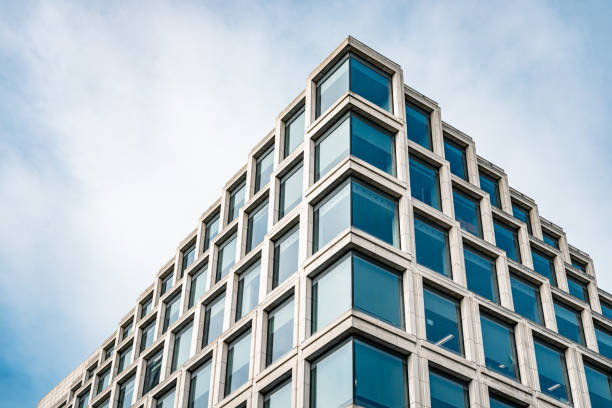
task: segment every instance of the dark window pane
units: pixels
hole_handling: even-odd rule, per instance
[[[485,174],[481,173],[479,175],[480,184],[480,188],[489,194],[490,198],[491,205],[498,208],[501,208],[501,201],[499,189],[499,181]]]
[[[178,367],[182,366],[190,357],[190,351],[192,336],[192,332],[193,324],[189,323],[186,327],[182,328],[175,336],[172,360],[171,371],[175,371]]]
[[[89,405],[89,401],[90,393],[88,390],[86,394],[83,394],[78,397],[78,408],[85,408]]]
[[[250,352],[251,340],[250,330],[228,345],[228,353],[224,395],[226,396],[234,391],[247,382],[249,373]]]
[[[513,216],[518,219],[526,223],[528,231],[529,234],[532,235],[532,230],[529,213],[529,210],[518,205],[519,204],[512,203],[512,208]]]
[[[196,251],[195,242],[194,244],[190,246],[190,247],[183,251],[182,260],[182,269],[181,276],[184,271],[194,262],[195,258]]]
[[[482,238],[482,229],[480,213],[480,206],[477,200],[453,188],[453,198],[455,213],[455,218],[460,224],[461,228],[481,238]]]
[[[135,377],[133,376],[127,380],[120,384],[119,388],[118,397],[118,401],[117,408],[129,408],[132,404],[134,400],[134,395]]]
[[[499,302],[499,298],[497,284],[497,278],[495,260],[475,250],[468,247],[464,247],[464,253],[466,276],[468,289],[494,302]]]
[[[369,163],[383,171],[390,174],[394,174],[394,160],[393,135],[377,126],[371,122],[362,118],[355,114],[351,114],[351,154]]]
[[[557,302],[554,302],[554,307],[557,324],[558,333],[580,344],[585,344],[581,318],[579,312]]]
[[[599,352],[602,355],[612,360],[612,331],[609,330],[598,324],[595,324],[595,331]]]
[[[348,341],[341,346],[311,364],[311,408],[328,408],[344,407],[351,403],[353,399],[353,389],[352,366],[353,362],[352,349],[352,342]]]
[[[494,231],[496,243],[496,246],[502,250],[506,251],[506,256],[511,259],[520,263],[521,262],[519,245],[518,238],[518,231],[498,221],[494,220]]]
[[[188,408],[208,408],[209,406],[210,385],[211,377],[211,363],[207,362],[191,373],[191,377],[189,391]]]
[[[486,366],[490,369],[512,378],[519,379],[519,374],[514,333],[514,329],[508,325],[485,315],[481,315],[481,324],[483,340],[483,344]]]
[[[388,76],[370,67],[369,64],[362,63],[359,59],[352,57],[350,61],[350,90],[372,102],[387,111],[391,111],[391,82]]]
[[[425,203],[436,209],[441,210],[440,188],[439,182],[438,169],[428,164],[421,160],[411,156],[409,160],[410,184],[411,196],[416,199]]]
[[[314,209],[314,235],[313,252],[315,252],[329,242],[342,231],[349,227],[350,223],[350,182],[343,185],[334,191],[323,201],[317,204]]]
[[[293,348],[293,328],[294,306],[293,297],[280,305],[268,314],[268,325],[266,355],[266,367]]]
[[[559,245],[558,238],[555,237],[543,231],[542,234],[543,236],[543,240],[548,244],[552,246],[557,249],[559,249]]]
[[[303,107],[299,112],[298,112],[291,118],[287,122],[285,126],[285,142],[284,146],[285,148],[284,157],[286,157],[298,147],[303,142],[305,130],[305,111]]]
[[[291,381],[289,380],[267,393],[264,397],[264,408],[284,408],[291,407]]]
[[[296,272],[298,268],[299,246],[299,226],[296,226],[282,237],[274,243],[274,253],[273,288],[275,288]]]
[[[206,262],[192,275],[191,280],[189,300],[189,309],[194,305],[196,300],[198,299],[205,293],[207,284],[208,276],[208,267]]]
[[[148,299],[142,302],[141,307],[141,315],[140,317],[142,318],[148,315],[152,309],[152,297],[149,297]]]
[[[532,258],[534,267],[534,271],[545,277],[550,281],[551,285],[556,286],[556,278],[553,260],[552,258],[532,248]]]
[[[510,278],[514,309],[518,314],[539,324],[543,324],[543,316],[540,298],[539,288],[535,285],[515,276],[511,274]]]
[[[163,332],[165,332],[168,328],[171,325],[178,319],[180,310],[180,292],[171,299],[166,302],[165,314],[164,315]]]
[[[142,329],[140,348],[141,352],[153,343],[153,341],[155,333],[155,321],[152,321],[152,322]]]
[[[280,219],[299,204],[302,199],[303,175],[303,167],[301,163],[288,174],[281,179],[280,184],[279,207],[279,219]]]
[[[546,344],[537,339],[534,339],[535,352],[541,392],[561,401],[562,402],[571,404],[571,396],[564,352]]]
[[[429,381],[431,404],[431,408],[469,408],[469,400],[467,386],[464,382],[436,372],[430,369],[429,372]]]
[[[467,169],[465,148],[445,138],[444,139],[444,151],[445,159],[449,161],[451,173],[452,173],[463,179],[467,179]]]
[[[110,376],[111,372],[110,373],[110,368],[109,368],[104,371],[98,375],[98,380],[97,393],[99,393],[105,389],[109,384],[110,380]]]
[[[415,215],[414,219],[415,229],[416,258],[418,263],[451,279],[450,253],[449,249],[448,232],[445,230],[429,222],[422,218]]]
[[[223,243],[218,250],[216,278],[217,282],[227,275],[229,271],[233,266],[235,262],[236,252],[236,236],[234,235]]]
[[[146,360],[145,375],[143,389],[143,395],[145,394],[153,388],[159,383],[161,370],[161,366],[163,354],[163,350],[164,349],[160,350],[150,358]]]
[[[571,265],[575,268],[581,271],[586,273],[586,265],[580,261],[579,261],[572,257],[571,260]]]
[[[396,200],[384,194],[365,186],[357,182],[352,182],[352,225],[396,247],[399,247],[399,233],[397,219],[398,205]]]
[[[426,112],[422,109],[406,101],[405,105],[406,111],[406,123],[408,139],[415,142],[429,150],[432,149],[431,143],[430,114]]]
[[[160,295],[164,294],[172,287],[173,283],[174,274],[171,272],[162,279],[160,287]]]
[[[258,262],[241,274],[238,281],[238,286],[236,320],[237,321],[242,317],[249,313],[259,302],[259,287],[260,267],[260,263]]]
[[[607,303],[600,299],[600,303],[602,311],[602,315],[612,320],[612,304]]]
[[[118,367],[117,373],[119,374],[120,373],[131,364],[132,356],[132,346],[131,346],[126,349],[122,350],[119,354]]]
[[[133,320],[130,320],[127,324],[122,327],[122,340],[124,340],[132,334],[133,328]]]
[[[218,214],[212,219],[206,223],[206,230],[205,235],[204,250],[207,250],[210,246],[210,244],[211,240],[215,238],[219,231],[219,216]]]
[[[349,90],[349,60],[347,59],[333,69],[325,78],[317,83],[317,92],[316,115],[317,117],[324,112],[346,92]]]
[[[612,407],[612,375],[590,365],[585,363],[584,366],[591,406],[593,408],[607,408]]]
[[[519,408],[518,406],[496,396],[490,395],[490,408]]]
[[[228,216],[228,223],[234,220],[238,215],[240,209],[244,203],[245,195],[245,183],[244,181],[231,192],[230,197]]]
[[[463,348],[460,307],[457,300],[450,298],[427,288],[423,288],[425,312],[426,328],[426,336],[428,341],[459,354],[463,354]]]
[[[206,305],[205,310],[205,316],[204,331],[202,347],[204,347],[217,338],[223,331],[224,309],[225,299],[225,295],[223,294]]]
[[[247,243],[246,250],[248,252],[262,242],[267,232],[268,218],[268,200],[250,213],[248,217]]]
[[[583,301],[588,303],[589,299],[588,295],[588,291],[586,285],[580,281],[572,277],[567,276],[567,280],[569,289],[569,293],[575,297]]]
[[[316,141],[315,148],[315,181],[317,181],[343,159],[349,155],[350,149],[350,123],[349,116],[345,116],[320,138]]]
[[[256,169],[255,180],[254,193],[256,193],[263,187],[268,184],[271,174],[273,170],[274,151],[272,146],[256,160]]]
[[[351,256],[345,256],[313,279],[312,288],[312,333],[323,327],[347,310],[351,309]]]

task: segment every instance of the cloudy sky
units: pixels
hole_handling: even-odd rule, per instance
[[[293,3],[287,2],[142,2],[27,2],[0,4],[0,330],[0,407],[32,406],[106,338],[158,270],[174,253],[178,242],[195,227],[199,215],[219,196],[223,183],[242,166],[251,147],[272,129],[276,115],[304,88],[306,77],[349,33],[403,66],[405,82],[440,103],[444,120],[475,138],[478,153],[505,169],[512,186],[537,200],[541,215],[563,226],[572,244],[592,254],[602,287],[612,291],[611,237],[612,165],[612,9],[608,2],[410,2],[394,3],[361,1]]]

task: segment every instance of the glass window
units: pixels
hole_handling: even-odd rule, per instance
[[[121,373],[124,369],[128,367],[131,362],[132,358],[132,346],[129,346],[129,347],[119,352],[118,367],[117,374]]]
[[[140,317],[142,318],[146,316],[150,313],[152,309],[152,305],[153,301],[152,296],[142,302],[141,307],[141,313]]]
[[[267,232],[268,216],[268,199],[265,202],[261,204],[248,215],[247,244],[246,249],[247,253],[262,242]]]
[[[155,334],[155,322],[154,320],[151,322],[146,326],[142,329],[140,348],[141,353],[144,350],[153,343],[153,341]]]
[[[545,277],[550,281],[551,285],[556,286],[556,278],[553,259],[549,256],[536,250],[532,248],[532,258],[534,267],[534,271],[541,275]]]
[[[192,372],[191,375],[189,390],[188,408],[208,408],[209,406],[210,385],[211,379],[211,362],[209,361],[204,364]]]
[[[600,303],[602,311],[602,315],[612,320],[612,304],[606,302],[602,299],[600,299]]]
[[[228,213],[228,223],[234,220],[238,215],[240,208],[243,206],[245,198],[245,183],[243,180],[238,186],[234,188],[230,194],[229,206]]]
[[[101,392],[109,385],[111,372],[109,367],[98,375],[97,393],[99,394]]]
[[[358,182],[353,181],[351,184],[352,188],[352,225],[357,228],[396,247],[399,247],[399,231],[397,218],[398,212],[398,205],[397,200],[385,194]]]
[[[557,324],[558,333],[580,344],[585,344],[584,336],[580,312],[573,309],[560,303],[555,301],[554,303],[554,307]]]
[[[585,302],[589,303],[588,291],[587,286],[579,280],[574,278],[570,276],[567,276],[567,280],[569,289],[569,293],[573,296]]]
[[[479,172],[480,188],[489,194],[490,198],[491,205],[498,208],[501,208],[501,201],[499,187],[499,180],[496,179],[482,172]]]
[[[260,267],[260,263],[258,262],[239,275],[236,312],[236,321],[250,312],[259,302],[259,287]]]
[[[300,164],[296,166],[286,175],[280,180],[279,207],[279,220],[281,219],[301,202],[302,198],[303,176],[303,166],[301,162]]]
[[[169,272],[166,276],[162,278],[160,288],[160,295],[167,293],[167,291],[171,288],[173,284],[173,280],[174,276],[173,271]]]
[[[256,193],[263,187],[268,184],[271,175],[273,170],[274,152],[273,146],[259,156],[256,160],[256,164],[254,193]]]
[[[82,394],[78,397],[78,407],[80,408],[84,408],[88,407],[90,394],[89,389],[86,393]]]
[[[571,265],[575,268],[581,271],[586,273],[586,265],[580,261],[579,261],[573,257],[571,257]]]
[[[236,251],[236,235],[234,235],[226,240],[223,244],[219,246],[217,263],[216,280],[217,282],[227,275],[235,263]]]
[[[463,343],[461,323],[461,315],[459,301],[453,299],[434,290],[424,287],[423,291],[424,299],[426,330],[426,334],[427,340],[437,345],[445,348],[458,354],[463,354]]]
[[[98,365],[97,362],[87,370],[87,379],[88,379],[92,378],[96,369]]]
[[[441,210],[440,186],[439,181],[438,169],[423,161],[412,156],[410,156],[409,161],[410,183],[411,196],[416,199],[436,209]]]
[[[173,324],[178,319],[180,310],[180,293],[178,293],[174,297],[166,302],[162,334],[165,333],[169,326]]]
[[[325,271],[314,278],[312,284],[312,333],[315,333],[319,328],[323,327],[347,310],[351,309],[351,296],[352,290],[349,284],[351,280],[351,256],[346,256],[330,267]]]
[[[287,381],[273,389],[273,390],[265,394],[264,399],[264,408],[284,408],[291,407],[291,380],[287,380]]]
[[[480,203],[475,199],[460,191],[453,189],[453,198],[455,213],[455,219],[459,222],[462,229],[475,235],[482,238],[482,229],[480,211]]]
[[[494,259],[484,254],[464,245],[464,255],[467,285],[468,289],[494,302],[498,303],[499,299],[495,261]]]
[[[133,329],[133,321],[132,319],[122,327],[122,340],[124,340],[129,337],[132,333]]]
[[[346,92],[349,90],[349,60],[345,59],[330,71],[322,80],[317,83],[316,90],[316,117],[320,116],[320,114],[324,112]]]
[[[249,330],[228,345],[228,350],[227,365],[225,383],[225,390],[224,395],[226,396],[234,391],[247,382],[249,373],[251,334]]]
[[[449,246],[448,231],[414,214],[416,257],[417,263],[424,266],[451,279],[450,251]]]
[[[202,347],[206,346],[220,335],[223,331],[224,310],[225,300],[225,294],[223,293],[205,306],[205,316],[203,340]]]
[[[605,328],[601,325],[596,323],[594,327],[599,351],[599,355],[600,354],[612,360],[612,331]]]
[[[481,314],[481,324],[485,361],[487,368],[507,376],[519,380],[519,375],[518,362],[516,348],[514,330],[510,325],[503,323],[497,319]]]
[[[465,382],[459,380],[431,369],[430,366],[429,373],[429,383],[431,403],[431,408],[469,408],[469,396],[467,386]]]
[[[559,249],[559,243],[558,238],[544,231],[542,231],[543,239],[546,243],[554,247],[554,248]]]
[[[179,367],[183,365],[190,357],[190,352],[192,337],[192,333],[193,323],[189,323],[187,326],[183,327],[180,331],[175,334],[173,353],[172,359],[171,372],[175,371]]]
[[[319,179],[344,158],[350,154],[390,174],[394,175],[394,135],[357,114],[350,112],[341,119],[315,143],[315,182]]]
[[[283,282],[297,271],[298,267],[299,249],[299,225],[288,232],[284,234],[281,238],[274,242],[274,255],[273,278],[272,289],[276,288],[279,284]]]
[[[163,349],[161,349],[151,357],[146,359],[145,376],[143,388],[143,395],[145,394],[153,388],[159,383],[161,370],[161,366],[163,354]]]
[[[515,275],[510,274],[510,278],[511,288],[515,312],[528,319],[536,323],[541,324],[544,322],[539,290],[538,286],[527,281]]]
[[[428,150],[432,150],[430,119],[430,114],[424,110],[407,101],[405,102],[406,116],[406,123],[408,139],[415,142]]]
[[[532,235],[532,230],[529,212],[529,210],[513,202],[512,204],[512,208],[513,216],[521,221],[526,223],[528,231],[529,234]]]
[[[454,142],[444,137],[444,153],[445,159],[449,161],[451,173],[465,180],[467,180],[468,173],[467,170],[466,153],[465,148]]]
[[[322,201],[314,206],[314,223],[313,252],[315,252],[329,242],[342,231],[349,227],[350,223],[350,183],[346,182],[331,193]]]
[[[590,400],[591,406],[593,408],[608,408],[612,406],[612,375],[604,371],[589,364],[585,363],[584,366]]]
[[[490,395],[489,398],[490,403],[490,407],[488,408],[518,408],[520,407],[516,405],[509,402],[505,399],[503,399],[494,395]]]
[[[538,339],[534,339],[535,352],[541,393],[542,392],[562,402],[571,404],[571,395],[564,351],[558,349],[549,345]]]
[[[305,131],[305,110],[303,106],[299,111],[292,116],[285,124],[284,153],[284,157],[286,157],[298,147],[303,142]]]
[[[105,360],[110,358],[112,356],[114,349],[114,343],[112,344],[104,350],[104,354]]]
[[[268,313],[268,326],[267,335],[266,358],[266,367],[293,348],[293,327],[294,305],[293,298],[290,298],[273,310]]]
[[[186,269],[194,262],[195,258],[196,250],[196,246],[194,242],[192,245],[183,251],[182,256],[182,262],[181,277]]]
[[[192,274],[191,279],[189,299],[189,309],[194,305],[196,300],[198,299],[205,293],[207,284],[208,276],[208,265],[206,261],[196,272]]]
[[[104,400],[104,401],[100,403],[95,405],[95,408],[110,408],[110,397],[109,397]]]
[[[356,406],[368,408],[395,408],[408,407],[408,391],[405,359],[356,339],[352,339],[328,353],[311,364],[311,407],[343,407],[352,403]]]
[[[507,257],[517,262],[521,263],[518,235],[518,231],[494,219],[494,230],[496,245],[499,248],[505,251]]]
[[[129,408],[134,401],[134,396],[135,376],[131,376],[129,379],[123,382],[119,385],[118,400],[117,408]]]
[[[175,390],[173,387],[172,389],[168,391],[161,396],[157,398],[156,397],[155,403],[156,403],[155,407],[158,408],[174,408],[175,396]]]
[[[219,231],[219,220],[220,222],[219,214],[216,214],[210,221],[206,222],[204,247],[204,250],[207,250],[210,246],[211,240],[215,238]]]

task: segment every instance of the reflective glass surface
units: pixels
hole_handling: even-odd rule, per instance
[[[183,272],[193,263],[195,259],[196,249],[195,243],[192,245],[184,251],[183,250],[182,261],[182,271]]]
[[[146,360],[145,373],[144,383],[143,388],[143,395],[145,394],[153,388],[159,383],[160,378],[161,368],[163,353],[163,348],[156,353],[152,356]]]
[[[554,247],[555,248],[559,249],[559,245],[558,238],[555,237],[550,234],[549,234],[544,231],[542,232],[543,238],[543,240],[548,244]]]
[[[274,256],[273,279],[272,287],[275,288],[296,272],[298,268],[299,246],[299,226],[296,226],[282,237],[274,243]]]
[[[297,166],[281,179],[280,184],[279,209],[279,219],[280,219],[299,204],[302,199],[303,175],[303,167],[301,163]]]
[[[88,390],[87,393],[82,395],[78,397],[78,407],[81,408],[85,408],[87,407],[89,403],[89,400],[90,394]]]
[[[439,182],[438,169],[413,156],[410,156],[409,161],[410,183],[411,196],[416,199],[423,202],[436,209],[441,210],[440,187]]]
[[[532,233],[531,223],[530,220],[529,211],[526,209],[515,203],[512,203],[512,208],[513,216],[518,219],[526,223],[528,231],[528,232],[531,236]]]
[[[254,193],[256,193],[263,187],[268,184],[271,175],[273,170],[274,149],[271,147],[259,157],[257,158],[256,163],[256,169],[255,180]]]
[[[467,179],[467,172],[466,157],[465,148],[461,146],[456,143],[444,138],[444,155],[445,159],[449,161],[451,173],[463,179]]]
[[[486,366],[490,369],[512,378],[519,379],[519,374],[514,333],[514,329],[508,325],[498,320],[485,315],[481,315],[481,325],[483,340],[483,344]]]
[[[350,183],[347,182],[333,192],[325,199],[314,207],[314,235],[313,252],[315,252],[329,242],[342,231],[349,227],[350,223]]]
[[[225,294],[222,294],[206,305],[205,310],[205,317],[203,343],[201,347],[204,347],[218,337],[223,331],[224,308],[225,300]]]
[[[312,333],[323,327],[347,310],[351,309],[351,256],[346,256],[330,267],[325,271],[315,277],[312,284]]]
[[[156,399],[156,408],[174,408],[175,396],[175,389],[173,388],[160,397]]]
[[[600,369],[585,363],[584,366],[587,383],[590,402],[592,408],[607,408],[612,407],[612,375]]]
[[[171,272],[162,279],[160,287],[160,294],[162,295],[164,294],[172,287],[173,283],[174,274]]]
[[[155,321],[152,321],[152,322],[142,329],[141,341],[140,346],[140,350],[141,352],[153,343],[154,336],[155,332]]]
[[[98,375],[98,378],[97,393],[99,393],[105,389],[109,384],[110,380],[110,376],[111,372],[110,373],[110,368],[109,368],[104,371]]]
[[[204,250],[207,250],[210,246],[211,240],[215,238],[219,231],[219,223],[220,219],[218,213],[215,217],[206,223],[205,239],[204,246]]]
[[[209,406],[210,385],[211,379],[211,362],[208,361],[191,373],[191,376],[189,389],[188,408],[208,408]]]
[[[469,408],[469,400],[467,386],[464,382],[446,375],[441,374],[435,371],[430,368],[429,373],[429,383],[431,404],[431,408]]]
[[[391,111],[391,82],[389,76],[376,69],[372,68],[369,64],[363,62],[357,58],[352,57],[350,60],[350,90],[372,102],[387,111]]]
[[[152,297],[149,297],[148,299],[142,302],[141,307],[141,318],[149,314],[152,309]]]
[[[437,345],[445,348],[458,354],[463,354],[463,346],[461,324],[461,316],[459,302],[434,290],[423,288],[427,340]]]
[[[543,316],[540,298],[539,288],[535,285],[523,279],[511,274],[510,277],[511,288],[515,312],[528,319],[536,323],[541,324],[543,323]]]
[[[121,373],[131,362],[132,356],[132,346],[129,346],[129,347],[119,352],[118,367],[117,374]]]
[[[126,339],[127,338],[132,334],[133,328],[133,322],[131,319],[127,324],[122,327],[122,339]]]
[[[600,299],[600,303],[602,311],[602,315],[612,320],[612,304],[607,303],[604,301]]]
[[[394,174],[394,158],[393,135],[371,122],[355,114],[351,114],[351,154],[373,165],[383,171],[390,174]]]
[[[399,232],[397,220],[398,205],[397,200],[390,197],[383,193],[357,182],[352,182],[352,225],[357,228],[396,247],[399,247]]]
[[[490,408],[520,408],[516,405],[511,403],[504,399],[491,395],[490,396],[489,400],[490,404]]]
[[[241,184],[234,188],[234,189],[230,194],[229,206],[228,213],[228,223],[234,220],[238,215],[240,208],[243,206],[245,198],[245,184],[244,180]]]
[[[251,335],[250,330],[228,345],[228,351],[226,375],[225,388],[225,396],[236,390],[241,386],[247,382],[249,373]]]
[[[293,326],[294,306],[293,297],[286,301],[277,307],[268,314],[268,324],[266,354],[266,366],[270,364],[293,348]]]
[[[317,84],[317,90],[316,94],[317,98],[316,109],[316,115],[317,117],[324,112],[346,92],[349,90],[349,61],[347,58],[336,67],[320,81]]]
[[[453,189],[453,198],[455,213],[455,219],[459,222],[462,229],[475,235],[482,238],[482,229],[480,213],[480,206],[477,200],[460,191]]]
[[[246,251],[248,252],[262,242],[267,232],[268,216],[268,200],[250,213],[248,217],[247,244]]]
[[[589,300],[588,295],[588,291],[586,285],[580,281],[568,275],[567,278],[569,293],[573,296],[583,301],[588,303]]]
[[[497,275],[496,271],[495,260],[484,254],[464,245],[464,255],[467,285],[468,289],[494,302],[499,302],[499,297],[497,283]]]
[[[296,113],[293,117],[289,119],[285,125],[285,141],[284,146],[285,148],[284,157],[286,157],[298,147],[303,142],[305,130],[305,111],[303,107],[301,110]]]
[[[338,348],[311,364],[311,393],[310,397],[311,403],[311,408],[339,408],[347,406],[353,399],[352,356],[352,342],[348,341]]]
[[[349,155],[350,149],[350,117],[347,115],[337,123],[321,137],[315,142],[315,181],[317,181],[343,159]]]
[[[551,285],[556,286],[556,278],[553,260],[552,258],[532,248],[532,256],[534,271],[545,277],[549,279]]]
[[[169,300],[166,303],[163,326],[163,332],[165,332],[169,326],[173,324],[177,320],[179,316],[180,302],[180,293]]]
[[[488,175],[481,172],[479,175],[480,184],[480,188],[489,194],[490,198],[491,205],[498,208],[501,208],[501,202],[499,190],[499,181]]]
[[[558,302],[554,302],[554,307],[557,324],[558,333],[572,340],[577,343],[585,345],[585,343],[582,325],[582,321],[579,312]]]
[[[193,323],[189,323],[189,324],[180,330],[179,332],[175,334],[174,347],[173,352],[172,359],[171,372],[175,371],[178,367],[182,366],[190,357],[190,352],[192,337],[192,333]]]
[[[499,248],[505,251],[507,257],[517,262],[521,262],[519,245],[518,238],[518,231],[498,221],[494,220],[494,230],[496,245]]]
[[[444,229],[416,215],[414,216],[415,234],[416,257],[419,264],[424,266],[451,279],[450,254],[448,236],[448,232]]]
[[[595,331],[599,352],[602,355],[612,360],[612,331],[603,327],[599,324],[595,324]]]
[[[234,235],[224,242],[218,249],[216,279],[217,282],[227,275],[235,263],[236,249],[236,236]]]
[[[239,276],[238,285],[236,320],[237,321],[251,311],[259,302],[259,288],[260,264],[258,261]]]
[[[406,111],[406,119],[407,135],[408,139],[417,143],[427,149],[432,150],[431,142],[430,115],[422,109],[411,103],[406,101],[405,105]]]
[[[127,380],[120,384],[119,388],[118,397],[118,401],[117,408],[128,408],[131,406],[134,399],[134,395],[135,377],[133,376]]]
[[[571,396],[564,352],[546,344],[538,339],[534,339],[535,352],[541,392],[561,401],[562,402],[571,404]]]
[[[264,399],[264,408],[284,408],[291,407],[291,382],[290,380],[277,387],[271,391],[265,394]]]
[[[586,272],[586,265],[572,257],[571,260],[571,265],[575,268],[583,272]]]
[[[189,309],[194,305],[196,300],[198,299],[205,293],[207,284],[208,276],[208,266],[206,262],[192,275],[191,279],[189,299]]]

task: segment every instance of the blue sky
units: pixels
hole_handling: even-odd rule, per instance
[[[161,266],[173,255],[179,241],[195,227],[199,215],[219,196],[223,183],[243,165],[249,149],[272,129],[276,115],[304,88],[306,77],[349,33],[403,66],[405,82],[440,103],[444,120],[475,138],[478,153],[506,170],[511,185],[537,200],[541,215],[564,227],[572,244],[592,254],[602,287],[612,291],[610,203],[612,198],[612,41],[612,9],[609,2],[378,2],[311,2],[307,5],[287,2],[68,2],[3,2],[0,6],[0,312],[0,407],[32,406],[107,338]]]

